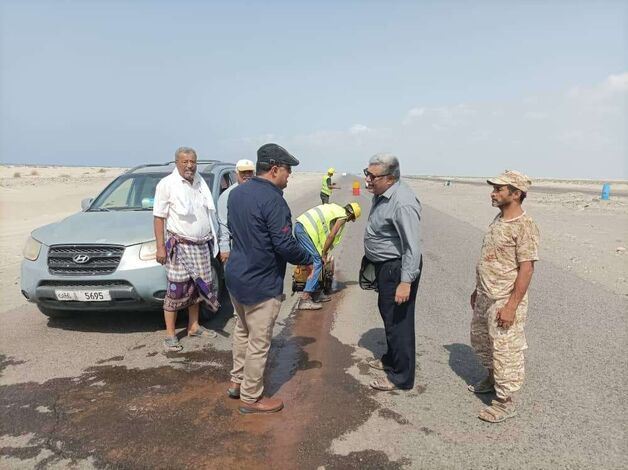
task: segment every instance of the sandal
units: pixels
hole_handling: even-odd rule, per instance
[[[504,403],[493,399],[490,406],[485,408],[479,413],[478,418],[489,423],[498,423],[517,415],[517,412],[512,402],[508,402]]]
[[[178,339],[177,336],[169,336],[164,339],[163,344],[165,351],[170,352],[177,352],[182,350],[183,348]]]
[[[481,381],[474,384],[468,385],[468,390],[474,393],[479,394],[484,394],[491,393],[495,392],[494,383],[490,381],[488,377],[487,377]]]
[[[227,391],[228,396],[235,399],[240,398],[240,389],[241,385],[242,384],[231,381],[230,386]]]
[[[331,301],[333,296],[325,294],[324,292],[321,292],[316,295],[314,295],[313,300],[318,303],[322,303]]]
[[[381,391],[391,391],[399,389],[396,385],[391,382],[387,377],[383,376],[371,381],[369,385],[374,389]]]
[[[367,360],[367,362],[368,366],[374,369],[383,371],[387,370],[391,370],[392,368],[383,364],[383,363],[380,359],[372,358]]]
[[[188,337],[199,337],[216,338],[218,333],[214,332],[216,331],[210,330],[200,325],[199,326],[194,332],[188,332]]]

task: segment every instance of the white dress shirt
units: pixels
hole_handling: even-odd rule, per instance
[[[153,210],[153,216],[166,218],[166,230],[193,241],[200,241],[214,239],[213,249],[215,257],[218,252],[216,222],[216,211],[211,192],[202,177],[196,174],[192,183],[183,178],[175,167],[171,174],[163,178],[158,184],[156,188]]]
[[[231,234],[228,225],[228,208],[227,204],[230,193],[234,188],[238,186],[238,183],[234,183],[222,193],[219,197],[217,204],[218,228],[219,234],[218,236],[220,252],[230,252],[231,246]]]

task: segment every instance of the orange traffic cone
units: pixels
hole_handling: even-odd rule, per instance
[[[352,188],[353,195],[355,196],[359,196],[360,194],[360,184],[358,181],[354,181]]]

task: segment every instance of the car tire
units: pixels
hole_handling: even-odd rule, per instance
[[[55,319],[60,318],[68,318],[73,316],[73,312],[65,310],[61,310],[53,309],[45,307],[38,305],[40,312],[49,318]]]

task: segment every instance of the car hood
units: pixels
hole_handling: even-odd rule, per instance
[[[59,244],[112,244],[128,246],[152,240],[154,239],[153,220],[152,211],[112,211],[110,212],[80,212],[55,223],[38,228],[32,232],[32,237],[48,246]]]

